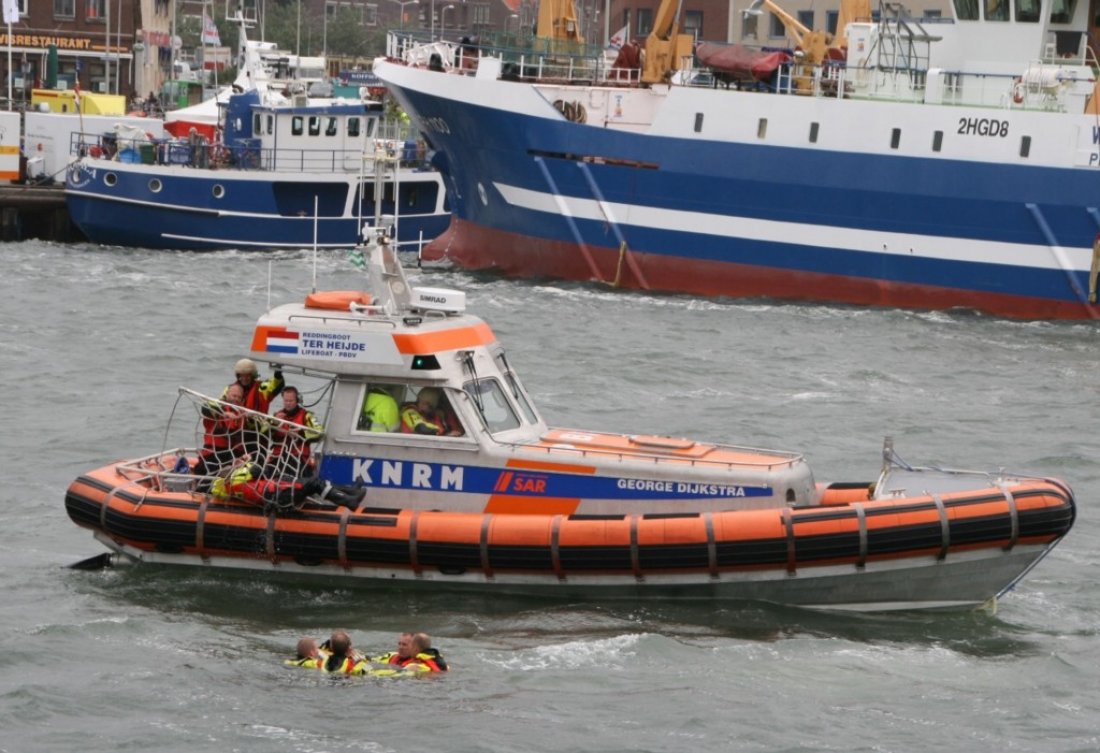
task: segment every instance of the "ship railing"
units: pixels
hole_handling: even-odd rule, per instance
[[[71,135],[70,154],[77,157],[116,162],[228,170],[291,171],[310,173],[359,173],[364,167],[373,168],[374,140],[367,151],[355,149],[276,149],[259,147],[259,139],[247,140],[257,142],[231,146],[196,140],[119,138],[109,133],[101,134],[76,132]],[[419,141],[406,138],[379,140],[399,145],[399,161],[402,166],[417,169],[427,169],[426,150],[420,146]]]
[[[640,72],[624,69],[612,69],[612,61],[601,46],[579,44],[561,40],[543,39],[514,34],[499,34],[465,38],[461,42],[429,41],[421,34],[405,30],[393,30],[387,36],[386,54],[390,59],[399,60],[410,66],[427,67],[432,64],[432,55],[438,55],[436,62],[445,71],[461,71],[474,74],[482,58],[491,57],[500,60],[501,78],[528,81],[606,83],[621,85],[638,84]]]

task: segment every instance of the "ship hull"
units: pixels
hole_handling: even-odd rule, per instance
[[[971,307],[999,315],[1029,318],[1096,318],[1100,311],[1089,298],[1094,237],[1100,227],[1100,186],[1096,174],[1095,135],[1088,117],[1049,113],[799,97],[673,87],[662,91],[538,85],[435,73],[384,62],[377,70],[438,149],[436,163],[447,175],[456,213],[452,231],[433,246],[462,266],[500,269],[511,275],[601,281],[634,288],[707,294],[927,308]],[[570,122],[552,104],[565,101],[587,104],[584,122]]]

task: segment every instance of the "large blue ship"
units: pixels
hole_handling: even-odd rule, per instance
[[[639,69],[563,53],[559,44],[535,51],[415,44],[396,33],[374,68],[426,136],[452,197],[452,227],[433,246],[464,268],[496,268],[509,275],[602,281],[629,288],[734,296],[940,309],[962,307],[1018,318],[1095,318],[1100,228],[1100,122],[1096,51],[1091,28],[1100,0],[1019,0],[985,3],[956,0],[951,13],[935,23],[917,21],[886,5],[867,21],[843,22],[835,40],[807,30],[796,32],[801,46],[764,79],[756,72],[702,68],[690,42],[677,33],[674,2],[663,3]],[[695,86],[703,79],[725,81],[726,86]]]

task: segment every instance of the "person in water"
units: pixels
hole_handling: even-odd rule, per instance
[[[357,675],[369,674],[370,664],[364,659],[353,651],[351,637],[345,630],[336,629],[332,634],[327,644],[331,653],[323,662],[323,667],[326,672],[342,674]]]
[[[431,646],[431,640],[429,635],[422,632],[417,633],[405,632],[398,637],[397,651],[372,658],[372,662],[408,669],[412,669],[422,673],[449,671],[448,665],[439,651]]]
[[[315,640],[310,637],[303,637],[298,641],[297,648],[297,655],[295,659],[285,661],[285,665],[296,666],[311,669],[320,669],[324,667],[326,657],[319,649]]]

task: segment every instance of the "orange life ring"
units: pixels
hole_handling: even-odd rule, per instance
[[[1015,79],[1013,87],[1013,94],[1012,94],[1014,103],[1019,104],[1023,103],[1025,98],[1026,90],[1021,78],[1019,77]]]
[[[373,299],[370,294],[358,291],[322,291],[309,294],[304,302],[307,308],[348,311],[352,303],[362,306],[368,306],[373,304]]]

